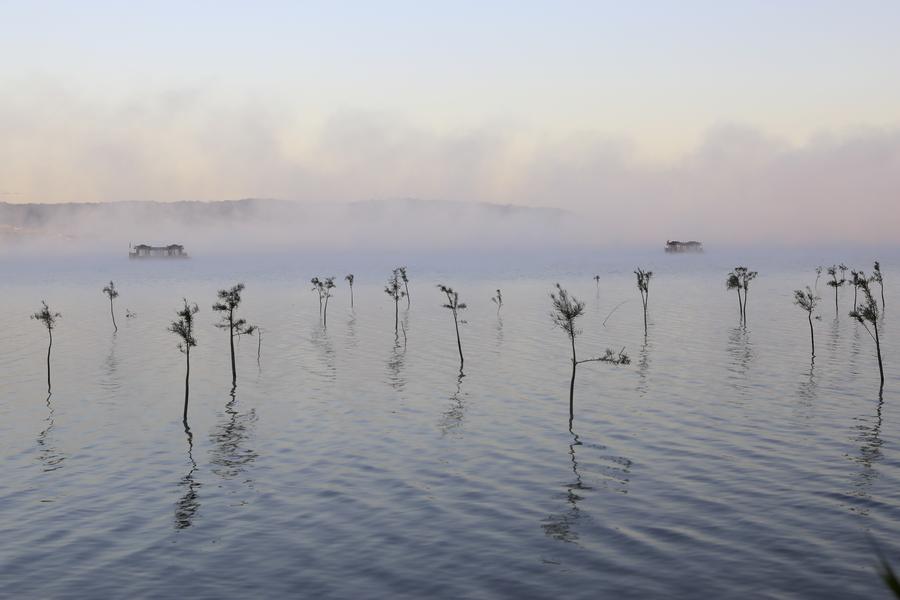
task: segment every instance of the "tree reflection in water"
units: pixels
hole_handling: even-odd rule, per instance
[[[398,336],[395,336],[395,342],[393,346],[391,354],[387,362],[388,378],[388,382],[395,391],[402,392],[406,384],[406,380],[402,375],[405,360],[406,348],[405,341]]]
[[[66,456],[53,445],[51,434],[55,426],[54,417],[54,410],[51,400],[52,394],[48,394],[46,398],[46,405],[48,409],[48,415],[45,420],[46,426],[39,434],[37,438],[37,442],[39,449],[38,458],[43,465],[43,472],[50,472],[61,468]]]
[[[200,505],[198,491],[202,484],[196,480],[194,475],[198,467],[192,453],[193,447],[193,436],[189,427],[185,422],[185,432],[187,440],[187,456],[191,466],[188,472],[179,482],[179,487],[184,489],[183,494],[176,503],[175,514],[175,529],[185,529],[191,526],[198,510]]]
[[[461,426],[464,417],[465,405],[463,398],[466,394],[461,394],[461,385],[462,381],[465,376],[461,368],[460,370],[457,379],[455,392],[450,397],[450,405],[447,411],[443,415],[439,425],[443,436],[458,430]]]
[[[236,393],[234,387],[230,395],[230,399],[225,407],[226,419],[215,428],[211,435],[212,449],[211,463],[213,467],[213,472],[224,479],[232,479],[242,474],[248,465],[252,463],[257,457],[257,453],[245,447],[252,427],[257,417],[254,409],[242,414],[236,410]],[[248,478],[244,482],[252,485],[252,480]]]
[[[564,542],[578,544],[579,535],[576,527],[582,516],[578,503],[583,499],[583,493],[592,489],[589,485],[585,484],[579,471],[576,453],[576,447],[581,446],[579,436],[570,428],[570,434],[574,437],[569,445],[569,454],[574,478],[569,482],[564,484],[566,500],[569,506],[565,511],[550,515],[546,518],[542,526],[547,535]]]
[[[847,457],[861,467],[859,471],[854,478],[851,494],[857,498],[850,510],[865,517],[869,514],[871,497],[870,490],[879,475],[877,465],[883,458],[881,432],[882,422],[883,396],[879,395],[878,401],[874,416],[862,416],[854,419],[858,422],[854,426],[855,434],[850,440],[860,444],[858,456],[849,456]]]
[[[582,473],[584,466],[579,461],[577,453],[582,448],[603,451],[607,450],[606,446],[593,444],[585,445],[574,431],[570,422],[569,433],[573,436],[568,448],[569,459],[573,477],[563,485],[565,491],[564,495],[567,505],[566,510],[548,516],[542,524],[545,534],[557,540],[578,545],[580,524],[590,518],[579,504],[596,488],[587,483]],[[606,490],[627,494],[632,462],[627,457],[602,454],[597,457],[601,462],[596,467],[595,480]]]

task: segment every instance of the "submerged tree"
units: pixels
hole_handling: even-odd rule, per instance
[[[197,346],[197,341],[194,335],[194,316],[200,311],[196,303],[190,304],[184,299],[184,305],[182,309],[177,312],[178,320],[172,322],[168,329],[172,333],[178,336],[180,340],[176,347],[186,356],[185,393],[185,398],[183,416],[183,422],[187,426],[187,417],[189,393],[190,359],[190,349]]]
[[[384,290],[393,300],[395,303],[395,335],[398,335],[399,325],[399,300],[407,294],[401,288],[401,275],[400,268],[394,269],[390,278]]]
[[[862,280],[859,286],[863,293],[863,300],[855,311],[850,312],[850,316],[858,321],[866,330],[872,338],[875,343],[880,377],[880,385],[882,389],[884,385],[884,376],[879,333],[878,327],[879,313],[878,304],[873,295],[870,288],[870,280],[865,277],[864,273],[860,273]]]
[[[645,271],[640,268],[633,272],[635,273],[637,280],[637,286],[641,295],[643,309],[645,336],[647,335],[647,312],[649,289],[649,282],[653,274],[652,271]]]
[[[41,322],[47,329],[49,337],[49,342],[47,354],[47,372],[48,394],[51,390],[51,364],[50,360],[53,340],[52,336],[52,332],[56,325],[57,319],[61,318],[61,314],[57,312],[52,312],[46,302],[42,300],[42,308],[38,311],[31,315],[31,319]]]
[[[818,282],[820,278],[821,274],[823,270],[823,266],[817,266],[815,269],[816,274],[816,278],[815,282],[814,287],[817,291]]]
[[[597,273],[592,279],[595,281],[597,294],[599,295],[599,291],[600,277]]]
[[[334,282],[335,277],[328,277],[321,281],[318,277],[314,277],[311,281],[314,287],[312,289],[318,293],[320,308],[320,313],[323,317],[323,326],[327,326],[327,306],[329,298],[332,297],[331,290],[337,286]]]
[[[617,365],[630,363],[630,358],[624,353],[624,348],[617,353],[607,347],[604,356],[589,359],[577,360],[575,339],[581,332],[575,325],[575,320],[584,314],[584,303],[576,299],[557,283],[555,292],[551,292],[550,296],[553,304],[553,310],[550,315],[553,323],[564,331],[570,340],[572,352],[572,372],[570,384],[570,403],[569,407],[570,421],[574,418],[574,385],[577,365],[587,362],[605,362]]]
[[[497,292],[496,296],[492,297],[491,299],[497,306],[497,312],[499,316],[499,314],[503,304],[502,294],[500,288],[495,291]]]
[[[354,307],[353,285],[354,281],[354,276],[352,273],[346,275],[344,279],[347,281],[350,289],[351,303],[351,309],[355,308]]]
[[[876,260],[874,263],[874,272],[872,277],[873,281],[878,283],[880,288],[880,292],[882,304],[882,311],[884,311],[885,307],[884,295],[883,280],[882,272],[880,268],[880,263]]]
[[[407,301],[407,307],[410,308],[410,297],[408,289],[408,281],[407,269],[404,265],[400,267],[398,267],[399,273],[403,283],[404,287],[404,293],[406,297]]]
[[[442,284],[438,284],[438,289],[447,296],[448,302],[442,306],[451,310],[454,320],[460,360],[460,371],[462,371],[464,360],[461,345],[458,323],[458,311],[468,308],[465,303],[460,303],[458,297],[458,293],[451,288]]]
[[[232,383],[236,386],[236,365],[234,343],[234,338],[244,335],[252,335],[256,329],[254,325],[249,325],[244,318],[235,318],[235,311],[241,303],[241,293],[245,287],[241,282],[231,288],[217,291],[219,301],[212,306],[212,310],[223,313],[221,321],[214,326],[229,330],[229,342],[232,374],[233,378]]]
[[[807,285],[805,292],[804,290],[794,290],[794,303],[807,312],[809,324],[811,341],[811,356],[815,358],[815,347],[813,323],[813,313],[820,299]]]
[[[839,281],[837,277],[837,273],[840,268],[833,265],[827,268],[827,273],[832,279],[826,283],[827,285],[834,288],[835,298],[835,312],[837,317],[839,311],[838,304],[838,289],[846,283],[846,279],[842,277]]]
[[[114,326],[114,331],[117,332],[117,328],[113,306],[113,300],[120,295],[119,294],[115,287],[114,282],[110,281],[108,286],[102,287],[102,292],[108,296],[110,304],[110,310],[111,314],[112,322]]]

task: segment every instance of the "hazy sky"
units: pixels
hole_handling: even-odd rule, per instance
[[[49,2],[0,2],[0,201],[231,199],[248,196],[332,200],[406,196],[603,209],[642,198],[651,212],[655,203],[689,207],[700,187],[730,206],[753,201],[752,193],[819,194],[818,202],[845,202],[860,177],[873,187],[860,201],[898,213],[896,187],[900,155],[900,2],[857,2],[427,2]],[[807,179],[825,177],[809,190]],[[805,207],[812,198],[796,198]]]

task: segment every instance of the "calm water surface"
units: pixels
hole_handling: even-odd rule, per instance
[[[816,361],[811,365],[806,314],[791,304],[792,290],[815,281],[810,260],[760,260],[748,303],[748,327],[739,328],[736,299],[722,284],[733,260],[709,254],[701,257],[651,257],[640,263],[598,258],[597,265],[485,271],[411,265],[411,307],[400,312],[406,335],[394,336],[392,303],[381,289],[392,264],[357,275],[355,312],[343,284],[330,302],[327,330],[320,324],[317,299],[305,282],[313,275],[344,275],[348,266],[327,264],[329,271],[266,261],[105,262],[88,265],[49,260],[28,266],[0,261],[3,304],[0,352],[0,595],[19,598],[246,597],[394,598],[628,597],[805,598],[888,597],[876,573],[873,540],[900,566],[900,383],[898,327],[890,301],[900,302],[900,272],[886,265],[888,308],[882,330],[887,382],[880,402],[873,342],[848,316],[853,291],[841,290],[839,319],[823,277]],[[588,304],[578,345],[581,356],[624,347],[634,360],[630,366],[581,365],[576,384],[576,419],[568,429],[568,340],[550,323],[548,293],[557,279]],[[242,279],[247,285],[242,314],[263,329],[259,364],[255,337],[238,343],[238,386],[232,395],[226,333],[213,327],[215,291]],[[181,424],[184,361],[166,327],[184,295],[200,304],[198,346],[193,353],[189,432]],[[28,317],[44,298],[63,315],[53,338],[53,395],[45,393],[46,332]],[[468,304],[461,330],[466,369],[460,377],[451,317],[434,285],[452,284]],[[632,268],[640,264],[652,268],[649,334],[645,341]],[[120,289],[118,334],[113,334],[101,286],[112,277]],[[490,298],[499,286],[506,302],[499,316]]]

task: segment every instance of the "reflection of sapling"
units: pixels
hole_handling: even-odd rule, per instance
[[[605,362],[617,365],[630,363],[629,357],[625,354],[624,349],[617,353],[608,348],[604,355],[596,358],[577,360],[575,338],[582,332],[575,327],[575,319],[584,314],[584,303],[572,296],[557,283],[555,292],[550,294],[553,306],[551,317],[553,323],[564,331],[570,340],[572,353],[572,371],[570,385],[570,422],[574,417],[574,385],[577,365],[586,362]]]
[[[108,296],[110,304],[110,310],[111,314],[112,322],[114,326],[114,331],[117,332],[117,328],[113,306],[113,300],[120,295],[119,294],[115,287],[114,281],[110,281],[108,286],[105,286],[101,291]]]
[[[57,312],[52,312],[46,302],[42,300],[42,308],[37,312],[29,317],[40,322],[47,328],[49,337],[49,342],[47,354],[47,372],[48,394],[51,389],[50,364],[51,351],[53,341],[52,332],[56,325],[56,319],[61,318],[61,314]]]

